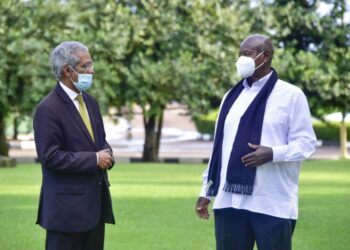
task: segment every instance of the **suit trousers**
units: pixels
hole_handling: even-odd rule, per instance
[[[114,217],[112,212],[109,198],[106,191],[106,187],[104,183],[101,189],[102,196],[101,203],[101,212],[100,221],[98,225],[93,229],[89,231],[76,233],[68,233],[52,231],[47,230],[46,237],[45,249],[48,250],[103,250],[104,248],[105,222],[109,222],[114,221]]]
[[[216,246],[216,250],[253,250],[255,243],[259,250],[291,250],[292,236],[295,226],[297,220],[285,219],[249,211],[231,208],[226,208],[222,209],[214,209],[215,226]]]
[[[97,227],[92,230],[86,232],[76,233],[70,233],[56,232],[47,230],[46,239],[46,250],[103,250],[104,246],[104,232],[105,226],[104,222],[100,222]]]

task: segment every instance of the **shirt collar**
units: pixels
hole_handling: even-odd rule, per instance
[[[59,82],[59,83],[62,88],[66,93],[73,102],[75,99],[78,95],[78,94],[69,88],[60,81]]]
[[[244,80],[243,85],[245,88],[252,89],[256,89],[260,90],[265,84],[271,75],[272,73],[272,69],[271,72],[265,76],[256,81],[252,83],[251,88],[247,82],[246,77]]]

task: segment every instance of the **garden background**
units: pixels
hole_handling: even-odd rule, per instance
[[[55,85],[48,60],[52,49],[63,41],[72,40],[80,41],[87,45],[94,61],[94,83],[90,93],[97,99],[104,117],[114,124],[114,129],[124,121],[131,123],[138,116],[142,117],[142,145],[135,147],[140,155],[136,160],[150,163],[120,163],[110,172],[111,190],[117,222],[116,226],[107,226],[106,249],[170,249],[208,250],[214,248],[213,219],[202,221],[195,216],[194,207],[201,184],[201,174],[206,164],[159,164],[163,138],[166,133],[165,112],[174,103],[181,106],[182,112],[194,123],[200,136],[196,140],[210,139],[218,106],[223,95],[239,78],[235,70],[240,42],[250,34],[260,33],[271,37],[275,47],[273,65],[281,78],[302,88],[308,98],[319,142],[340,147],[340,158],[347,158],[349,122],[345,119],[350,111],[350,3],[346,0],[206,0],[129,0],[2,0],[0,7],[0,165],[12,165],[11,151],[26,152],[23,147],[23,138],[33,143],[31,122],[36,105]],[[350,164],[348,160],[311,160],[303,163],[300,181],[300,215],[293,240],[293,249],[304,250],[349,249],[350,217],[348,211],[350,204]],[[35,224],[41,177],[39,164],[20,163],[14,168],[0,168],[0,250],[44,249],[45,231]],[[341,117],[335,122],[327,122],[326,115],[337,111]],[[186,150],[176,151],[177,156],[194,154],[189,146]],[[185,146],[175,143],[173,148]],[[35,162],[35,156],[31,155],[31,161]]]

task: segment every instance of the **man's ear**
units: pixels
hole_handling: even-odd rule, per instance
[[[71,75],[71,69],[68,64],[67,64],[63,66],[63,71],[62,69],[64,76],[70,77]]]

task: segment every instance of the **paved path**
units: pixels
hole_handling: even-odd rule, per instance
[[[206,141],[200,140],[201,136],[196,130],[195,126],[185,108],[178,104],[169,105],[164,115],[164,123],[162,133],[162,137],[159,156],[161,161],[170,162],[189,162],[198,163],[207,162],[211,152],[212,146],[212,141]],[[107,131],[107,139],[113,148],[115,157],[117,162],[122,162],[139,161],[142,156],[144,135],[141,109],[135,108],[135,113],[131,122],[130,121],[132,138],[128,138],[128,134],[126,122],[120,122],[119,128],[111,123],[105,122],[105,126]],[[16,158],[18,162],[33,162],[37,159],[33,140],[19,142],[11,142],[10,156]],[[319,146],[311,159],[340,159],[340,150],[338,146]]]
[[[189,141],[167,142],[161,144],[159,156],[161,161],[166,162],[197,163],[202,163],[207,162],[211,152],[212,145],[212,141],[203,141],[198,140],[194,141]],[[117,162],[127,162],[140,161],[142,155],[143,145],[135,143],[130,145],[122,144],[112,144],[115,158]],[[317,148],[311,159],[330,159],[335,160],[340,158],[340,150],[338,146],[322,146]],[[10,156],[17,159],[18,162],[36,162],[36,153],[34,148],[21,149],[19,148],[12,148],[10,151]]]

